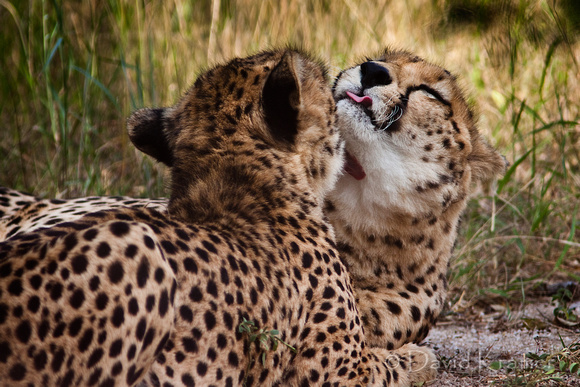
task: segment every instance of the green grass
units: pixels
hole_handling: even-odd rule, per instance
[[[48,197],[72,197],[93,194],[124,194],[140,196],[165,196],[164,168],[134,150],[125,133],[125,119],[134,108],[172,104],[203,69],[219,61],[273,46],[291,44],[304,47],[328,62],[334,75],[341,68],[388,45],[409,49],[456,72],[479,113],[481,132],[504,153],[512,165],[505,177],[473,198],[464,217],[457,252],[451,268],[452,303],[462,294],[473,301],[519,303],[541,282],[563,279],[580,280],[580,233],[578,229],[580,198],[580,100],[579,57],[580,10],[575,0],[500,0],[428,0],[405,2],[384,0],[262,1],[240,0],[204,1],[171,0],[162,2],[128,1],[73,2],[69,1],[0,1],[0,74],[0,184]]]
[[[541,385],[545,385],[568,386],[570,382],[576,381],[580,376],[580,342],[575,342],[567,345],[560,337],[561,343],[561,348],[553,352],[544,352],[540,354],[529,352],[525,354],[525,364],[519,364],[515,361],[495,361],[490,364],[490,368],[497,371],[500,370],[504,371],[509,377],[501,381],[492,383],[492,385],[511,387],[521,386],[522,387],[533,387]]]

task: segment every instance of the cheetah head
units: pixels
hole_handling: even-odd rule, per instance
[[[129,136],[137,148],[171,168],[171,186],[170,213],[174,202],[189,196],[215,195],[224,182],[237,182],[233,186],[250,185],[269,176],[278,181],[308,181],[308,189],[313,189],[315,194],[322,197],[334,184],[343,164],[343,144],[335,127],[335,104],[329,87],[325,67],[305,54],[294,50],[266,51],[246,58],[236,58],[223,65],[216,66],[198,77],[194,84],[173,107],[137,110],[128,120]]]
[[[349,221],[354,227],[384,223],[384,213],[418,217],[441,213],[454,203],[461,202],[467,195],[472,181],[489,179],[504,171],[506,164],[503,158],[480,137],[471,111],[454,77],[447,71],[406,52],[386,50],[381,56],[340,72],[332,89],[337,106],[337,124],[345,140],[346,158],[345,174],[340,178],[331,196],[350,217]]]

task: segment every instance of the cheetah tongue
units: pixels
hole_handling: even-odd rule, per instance
[[[351,92],[347,91],[346,94],[347,96],[356,102],[363,105],[364,107],[368,107],[372,105],[372,99],[368,96],[363,96],[361,97]]]
[[[344,168],[344,171],[349,174],[357,180],[361,180],[365,178],[366,174],[363,168],[355,157],[347,151],[345,151],[346,161]]]

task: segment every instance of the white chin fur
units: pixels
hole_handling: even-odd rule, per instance
[[[330,198],[339,210],[341,216],[354,229],[361,229],[370,232],[375,232],[390,226],[385,224],[385,218],[387,211],[414,217],[424,215],[432,208],[434,196],[430,195],[431,200],[426,200],[425,195],[417,194],[416,187],[420,181],[437,180],[440,167],[433,164],[427,165],[415,154],[411,153],[408,147],[396,143],[390,134],[375,130],[368,117],[346,99],[338,102],[338,126],[345,141],[345,149],[355,156],[365,171],[366,177],[359,181],[347,174],[340,176],[334,190],[330,192]]]

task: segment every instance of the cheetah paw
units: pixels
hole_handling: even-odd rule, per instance
[[[437,375],[438,361],[434,352],[431,348],[414,344],[408,343],[396,350],[398,354],[408,359],[409,373],[409,381],[411,385],[417,384],[422,385],[425,383],[435,380]]]

